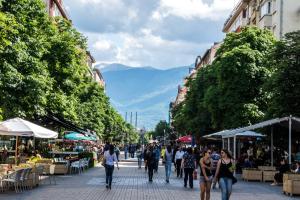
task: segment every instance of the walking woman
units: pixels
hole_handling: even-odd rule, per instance
[[[193,154],[193,149],[190,147],[189,147],[183,157],[181,167],[182,168],[184,169],[184,187],[187,187],[187,181],[189,178],[189,185],[192,190],[193,187],[193,176],[194,170],[195,170],[197,166],[195,158]]]
[[[170,174],[171,174],[172,159],[173,157],[172,150],[171,146],[167,146],[167,148],[165,152],[164,159],[165,157],[165,166],[166,178],[166,182],[169,183]]]
[[[228,150],[224,149],[222,149],[221,152],[221,159],[218,161],[217,168],[214,180],[215,183],[218,177],[219,179],[219,185],[221,189],[222,197],[221,199],[224,200],[229,200],[232,190],[233,179],[235,179],[233,176],[234,167],[235,165],[231,155]]]
[[[149,182],[152,182],[153,180],[153,172],[156,165],[156,158],[155,160],[156,155],[153,149],[153,146],[151,146],[150,145],[149,150],[147,153],[147,160],[148,174]]]
[[[204,156],[200,159],[200,167],[201,171],[200,176],[200,185],[201,195],[200,193],[201,200],[210,200],[210,192],[212,180],[213,179],[212,172],[212,165],[211,154],[211,150],[207,149],[209,150],[205,150],[203,153]]]
[[[114,164],[116,161],[117,168],[119,171],[118,160],[116,154],[114,151],[114,147],[115,146],[111,145],[109,146],[109,150],[104,153],[105,164],[106,180],[106,187],[107,189],[111,189],[112,179],[114,168]]]

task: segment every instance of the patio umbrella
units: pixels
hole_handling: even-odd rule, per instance
[[[63,137],[66,139],[71,140],[90,140],[90,138],[80,133],[76,132],[71,132],[67,134]]]
[[[0,125],[0,135],[16,136],[16,144],[15,159],[15,163],[17,160],[17,156],[18,152],[17,147],[18,149],[18,137],[20,136],[24,136],[38,138],[57,138],[58,134],[58,133],[43,127],[30,122],[22,119],[20,118],[14,118],[1,122]]]
[[[177,142],[190,143],[192,142],[192,136],[190,135],[185,135],[187,136],[183,136],[177,139]]]

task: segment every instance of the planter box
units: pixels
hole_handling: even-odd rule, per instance
[[[278,171],[272,171],[274,170],[270,171],[263,171],[263,180],[264,182],[269,181],[274,181],[274,177],[277,172],[278,174]]]
[[[276,169],[276,167],[272,166],[258,166],[258,169],[263,171],[267,170],[265,171],[275,171]]]
[[[288,195],[293,196],[295,194],[299,195],[300,193],[300,180],[288,180],[284,182],[283,187],[283,193],[287,194]]]
[[[68,173],[68,169],[67,165],[55,165],[54,172],[54,174],[67,174]]]
[[[283,175],[283,193],[287,194],[292,196],[292,195],[296,194],[300,194],[300,174],[287,173]]]
[[[262,181],[262,171],[258,170],[244,169],[242,171],[242,178],[247,181],[250,181],[248,180],[253,181],[251,180],[256,181]]]

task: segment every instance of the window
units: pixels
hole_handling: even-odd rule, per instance
[[[260,17],[262,17],[266,15],[271,14],[272,4],[270,1],[265,2],[261,7],[260,12]]]
[[[247,17],[247,10],[245,8],[242,13],[242,17],[245,18]]]

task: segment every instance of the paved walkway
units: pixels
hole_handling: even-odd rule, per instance
[[[115,169],[113,183],[111,192],[105,188],[105,176],[103,167],[99,166],[88,171],[80,175],[58,176],[56,185],[49,185],[46,179],[42,185],[35,189],[18,194],[11,192],[0,194],[0,200],[101,200],[173,200],[180,200],[185,199],[194,200],[199,199],[199,187],[197,179],[194,183],[194,189],[184,188],[183,185],[183,180],[176,178],[173,173],[169,184],[165,183],[164,167],[160,165],[159,172],[155,174],[153,183],[148,183],[147,175],[143,169],[137,169],[136,162],[121,162],[119,171]],[[240,181],[233,187],[233,194],[231,200],[279,200],[292,199],[282,194],[280,187],[271,187],[268,183],[246,182]],[[211,199],[216,200],[220,199],[220,191],[216,190],[212,192]],[[298,196],[296,199],[300,199]]]

